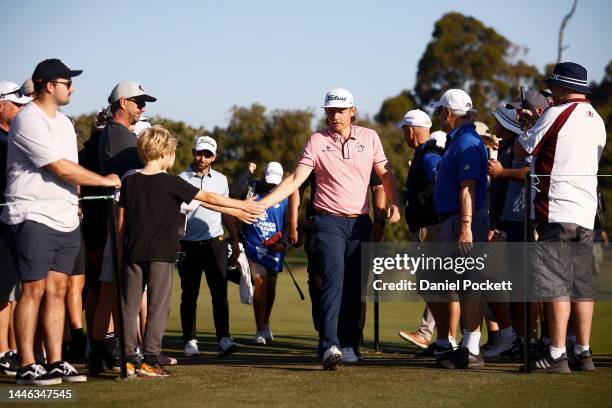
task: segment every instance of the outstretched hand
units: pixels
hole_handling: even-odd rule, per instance
[[[255,220],[260,217],[265,213],[266,206],[260,202],[256,201],[257,195],[247,199],[243,201],[242,210],[255,216]]]

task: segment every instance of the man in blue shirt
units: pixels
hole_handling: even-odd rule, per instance
[[[442,242],[457,242],[462,254],[470,252],[473,242],[486,242],[490,222],[487,207],[487,154],[483,141],[477,133],[473,121],[474,110],[470,96],[464,90],[452,89],[445,92],[440,100],[431,105],[439,111],[439,118],[443,129],[450,131],[448,144],[439,166],[437,178],[434,188],[434,198],[435,208],[442,221],[440,237]],[[464,301],[461,308],[464,336],[461,348],[438,359],[438,363],[445,368],[478,368],[484,366],[484,361],[480,353],[479,346],[481,334],[480,327],[483,317],[483,307],[481,302]]]
[[[195,210],[188,212],[185,235],[180,243],[184,256],[178,263],[178,267],[182,292],[180,310],[185,356],[199,356],[196,334],[196,311],[202,272],[203,270],[211,293],[215,328],[221,355],[228,355],[238,350],[238,346],[229,335],[229,310],[227,296],[227,280],[226,275],[228,252],[227,245],[223,238],[224,233],[222,225],[222,221],[228,229],[232,242],[232,253],[236,256],[240,253],[238,236],[234,218],[199,206]],[[222,174],[212,169],[211,166],[216,157],[217,144],[211,137],[201,136],[196,139],[192,152],[194,160],[179,176],[201,190],[220,194],[227,197],[229,193],[227,178]]]

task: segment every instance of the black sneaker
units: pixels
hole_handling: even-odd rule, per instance
[[[44,386],[61,384],[62,380],[60,377],[49,375],[43,366],[39,364],[35,363],[19,368],[16,373],[16,385],[33,385]]]
[[[477,355],[472,354],[467,348],[460,348],[450,353],[445,355],[437,359],[436,362],[440,367],[450,369],[478,369],[484,367],[485,363],[481,352]]]
[[[524,348],[523,343],[520,338],[516,337],[514,341],[511,348],[500,353],[499,356],[500,359],[513,360],[519,360],[523,358]]]
[[[445,347],[438,344],[434,341],[425,349],[417,356],[424,357],[434,357],[438,358],[450,353],[454,351],[455,349],[452,344],[449,344],[449,347]]]
[[[590,349],[584,351],[578,355],[576,355],[573,348],[568,351],[568,365],[572,371],[591,371],[596,369],[592,360],[592,352]]]
[[[78,383],[87,381],[87,376],[83,374],[79,374],[75,368],[66,361],[59,361],[49,365],[47,370],[50,376],[54,376],[60,379],[61,381],[69,383]]]
[[[566,353],[563,353],[558,359],[553,359],[548,349],[544,351],[546,352],[540,354],[540,357],[532,364],[531,373],[553,373],[564,374],[571,373],[568,363],[568,359]]]
[[[7,351],[4,356],[0,358],[0,371],[6,375],[12,377],[16,376],[17,371],[19,367],[18,354],[11,351]]]

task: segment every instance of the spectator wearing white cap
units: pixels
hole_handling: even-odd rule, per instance
[[[0,257],[3,261],[3,273],[0,282],[0,370],[9,375],[15,375],[18,367],[17,347],[13,327],[13,319],[16,302],[19,297],[20,287],[16,264],[10,246],[10,237],[8,229],[4,224],[0,222]],[[31,99],[21,93],[19,86],[15,82],[0,81],[0,204],[5,202],[4,193],[6,182],[6,166],[8,143],[8,135],[11,123],[15,116]]]
[[[359,341],[359,323],[361,312],[360,284],[361,242],[369,240],[371,228],[368,197],[371,172],[375,171],[383,183],[384,190],[391,202],[387,214],[392,223],[398,222],[400,218],[396,181],[377,133],[371,129],[353,125],[357,112],[352,93],[342,88],[336,88],[326,93],[324,104],[328,127],[311,135],[295,170],[272,192],[260,201],[267,207],[271,206],[283,200],[299,188],[314,170],[317,183],[314,205],[316,213],[314,224],[317,258],[320,263],[322,277],[321,300],[320,342],[319,347],[324,370],[335,370],[345,355],[349,361],[359,361],[355,351]],[[340,314],[341,305],[346,313]]]
[[[285,220],[288,200],[284,200],[268,208],[265,214],[254,223],[244,226],[244,239],[245,249],[254,283],[253,305],[256,327],[256,331],[253,343],[257,345],[265,345],[273,340],[273,336],[270,326],[270,317],[275,298],[278,273],[282,272],[284,255],[287,245],[287,236],[284,232],[286,224]],[[248,180],[247,196],[240,198],[246,198],[251,194],[256,195],[258,201],[276,188],[283,178],[283,169],[281,164],[277,162],[269,162],[264,169],[263,177],[259,180],[253,181]]]
[[[428,114],[420,110],[416,109],[407,112],[401,121],[395,125],[395,129],[402,129],[408,147],[415,151],[405,183],[405,220],[416,242],[438,242],[440,232],[439,219],[434,207],[433,198],[433,185],[435,181],[437,170],[443,151],[444,143],[440,144],[437,139],[432,139],[430,133],[432,122]],[[436,320],[440,320],[442,324],[438,329],[438,335],[445,339],[449,337],[448,321],[449,317],[449,311],[446,303],[432,303],[427,305],[423,313],[420,327],[415,331],[400,330],[398,333],[400,337],[422,348],[426,349],[432,341]],[[458,312],[455,314],[458,320]],[[433,353],[434,349],[428,350]]]
[[[472,249],[472,242],[486,242],[489,223],[487,204],[487,155],[482,138],[477,132],[473,120],[474,110],[470,96],[463,90],[451,89],[446,91],[438,102],[432,103],[432,107],[439,111],[439,118],[443,129],[449,131],[447,147],[440,163],[434,190],[434,203],[437,212],[442,221],[440,237],[441,242],[457,242],[462,253],[466,254]],[[461,313],[463,328],[463,336],[462,347],[438,359],[438,364],[445,368],[475,368],[484,366],[484,361],[480,352],[481,323],[483,318],[483,307],[481,302],[470,300],[461,303]]]
[[[202,207],[196,209],[187,213],[185,236],[180,241],[181,251],[185,254],[177,264],[181,281],[181,300],[180,309],[184,355],[189,356],[199,355],[196,324],[196,312],[202,272],[204,272],[211,295],[214,322],[220,355],[228,355],[238,350],[238,344],[231,338],[229,323],[229,309],[227,295],[227,281],[226,274],[228,258],[228,248],[224,238],[223,223],[230,233],[232,249],[232,257],[237,257],[240,253],[239,240],[234,217]],[[196,137],[192,151],[193,161],[179,176],[192,185],[203,191],[216,193],[228,198],[229,190],[227,177],[213,169],[212,165],[217,156],[217,142],[209,136]]]

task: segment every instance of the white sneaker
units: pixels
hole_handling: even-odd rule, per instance
[[[491,359],[499,357],[501,353],[505,352],[513,348],[513,342],[508,343],[504,343],[494,346],[484,347],[480,348],[484,358]]]
[[[198,347],[197,340],[193,339],[186,342],[184,348],[184,352],[185,356],[189,357],[194,356],[199,356],[199,351]]]
[[[178,363],[177,359],[173,358],[174,357],[167,356],[163,354],[160,354],[158,357],[158,361],[162,366],[166,366],[175,365]]]
[[[344,364],[345,363],[354,363],[359,362],[359,359],[355,353],[353,348],[351,347],[345,347],[340,349],[340,350],[342,354]]]
[[[269,326],[270,325],[265,325],[264,330],[261,332],[264,334],[262,334],[265,339],[270,342],[274,342],[274,338]]]
[[[254,336],[253,343],[255,345],[266,345],[266,339],[265,335],[263,331],[256,331],[255,338]]]
[[[335,346],[331,346],[324,352],[323,357],[323,370],[336,370],[338,365],[342,363],[343,359],[343,356],[340,350]]]
[[[219,356],[226,356],[238,351],[238,344],[230,337],[223,337],[219,342]]]

